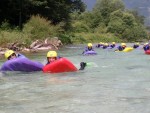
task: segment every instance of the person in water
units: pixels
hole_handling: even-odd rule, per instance
[[[92,43],[88,43],[87,46],[86,48],[85,46],[85,49],[82,54],[83,54],[88,51],[94,51]]]
[[[49,51],[47,54],[47,64],[45,65],[47,65],[61,58],[61,57],[58,56],[56,51]],[[87,64],[85,62],[81,62],[80,65],[80,69],[78,70],[84,70],[84,69]]]
[[[118,49],[114,51],[122,51],[126,48],[126,44],[125,43],[121,43],[121,44],[122,45],[118,46]]]
[[[105,49],[110,46],[109,45],[108,43],[104,43],[103,48],[104,49]]]
[[[116,44],[115,42],[111,42],[113,43],[109,46],[112,48],[113,48],[117,45]]]
[[[98,48],[99,48],[103,46],[103,42],[101,42],[95,46],[97,47]]]
[[[138,48],[140,44],[139,43],[135,43],[133,46],[134,49]]]
[[[7,60],[15,59],[16,58],[21,57],[25,57],[25,56],[21,54],[17,54],[12,50],[7,50],[4,55]]]
[[[86,46],[86,51],[94,51],[92,43],[88,43],[87,48]]]
[[[149,43],[145,43],[143,47],[144,51],[150,50],[150,44]]]

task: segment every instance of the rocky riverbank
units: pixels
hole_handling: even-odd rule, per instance
[[[54,49],[52,50],[57,50],[62,46],[63,46],[62,42],[60,41],[58,37],[53,37],[55,38],[47,38],[44,40],[37,40],[33,42],[32,43],[29,47],[26,47],[24,43],[18,43],[17,41],[14,43],[10,43],[5,46],[7,47],[0,47],[0,57],[1,59],[4,55],[5,51],[9,49],[19,52],[25,52],[23,53],[28,52],[36,52],[50,50]]]

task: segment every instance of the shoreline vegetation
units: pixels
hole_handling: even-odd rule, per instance
[[[130,10],[126,9],[122,1],[123,0],[98,0],[92,11],[85,11],[85,4],[79,0],[75,2],[70,2],[71,4],[65,2],[58,4],[52,9],[51,8],[52,3],[47,3],[50,1],[44,2],[39,2],[41,3],[35,2],[31,3],[27,0],[26,6],[21,6],[22,10],[20,10],[20,7],[14,7],[15,5],[18,6],[19,3],[15,3],[9,0],[4,5],[12,4],[7,8],[17,8],[11,10],[11,13],[2,13],[0,21],[0,56],[2,56],[6,49],[11,49],[16,51],[25,52],[35,52],[52,49],[58,49],[62,46],[68,44],[76,44],[95,43],[104,42],[109,43],[114,42],[118,43],[125,42],[147,42],[150,38],[150,33],[148,29],[144,25],[144,17],[138,14],[138,12],[134,10]],[[5,12],[5,8],[1,7],[1,12]],[[30,9],[30,12],[28,7],[34,7],[34,9]],[[14,13],[18,16],[12,15],[10,15]],[[18,13],[17,10],[23,11]],[[22,13],[22,17],[18,14]],[[60,12],[60,5],[62,7]],[[17,19],[21,18],[22,21]],[[28,12],[22,12],[24,11],[29,11]],[[15,21],[18,20],[18,22]]]

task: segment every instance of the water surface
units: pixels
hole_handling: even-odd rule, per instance
[[[44,74],[41,72],[24,73],[20,72],[11,72],[4,74],[0,73],[0,113],[150,113],[150,55],[145,55],[142,49],[138,49],[131,52],[126,53],[120,52],[115,52],[111,49],[105,50],[99,49],[95,49],[99,55],[91,56],[81,56],[84,47],[81,45],[75,46],[71,45],[64,48],[58,51],[59,55],[67,58],[74,63],[77,68],[80,68],[79,63],[83,61],[89,63],[85,70],[76,72],[55,74]],[[38,61],[44,64],[46,63],[45,57],[47,53],[35,53],[37,54],[27,55],[30,59]],[[1,66],[4,60],[0,61]]]

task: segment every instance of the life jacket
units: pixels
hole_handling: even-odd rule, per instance
[[[105,49],[109,46],[105,46],[104,44],[103,49]]]
[[[18,53],[17,55],[16,53],[17,58],[22,58],[26,57],[22,54]]]
[[[133,45],[133,48],[138,48],[140,46],[138,45]]]
[[[118,49],[119,51],[123,51],[124,50],[126,46],[119,46]]]
[[[149,45],[145,45],[143,48],[145,52],[146,51],[150,49],[150,46]]]
[[[113,44],[111,45],[109,46],[113,48],[115,47],[115,44]]]

